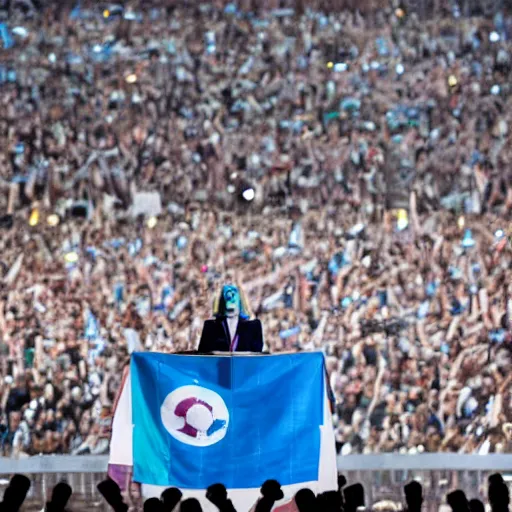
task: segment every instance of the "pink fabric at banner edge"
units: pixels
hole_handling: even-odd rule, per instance
[[[132,470],[132,466],[117,464],[109,464],[107,473],[109,478],[116,482],[122,492],[128,490],[131,480]]]
[[[273,511],[276,512],[299,512],[294,500],[293,498],[290,502],[283,504],[285,505],[280,506]]]

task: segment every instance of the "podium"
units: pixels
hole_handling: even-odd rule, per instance
[[[186,497],[195,497],[205,504],[205,488],[215,483],[224,483],[238,510],[249,510],[259,496],[259,488],[266,479],[278,479],[288,500],[301,488],[308,487],[317,492],[337,489],[337,478],[335,444],[328,395],[323,353],[275,354],[232,353],[202,354],[191,352],[179,354],[137,353],[132,355],[129,375],[125,382],[114,418],[110,457],[111,466],[124,465],[133,469],[133,481],[142,484],[144,496],[156,496],[168,487],[179,487]]]

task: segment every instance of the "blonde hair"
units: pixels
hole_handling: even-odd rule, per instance
[[[243,311],[245,311],[248,316],[251,317],[253,316],[253,312],[249,305],[245,291],[243,288],[242,284],[236,280],[236,284],[239,290],[242,307]]]

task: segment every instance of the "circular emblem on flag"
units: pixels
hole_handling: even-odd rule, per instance
[[[220,395],[209,389],[193,385],[181,387],[168,394],[161,407],[161,416],[163,424],[171,436],[179,441],[192,446],[204,447],[214,445],[225,437],[229,422],[229,413],[224,401]]]

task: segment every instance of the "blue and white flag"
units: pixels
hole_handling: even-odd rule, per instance
[[[257,499],[261,485],[267,479],[276,479],[282,484],[286,499],[291,499],[297,490],[306,486],[317,492],[336,489],[336,459],[331,415],[327,403],[324,359],[322,353],[285,354],[266,356],[198,356],[134,353],[132,357],[129,378],[131,397],[126,396],[124,410],[115,411],[119,418],[131,409],[133,431],[114,418],[114,429],[111,447],[110,464],[133,465],[133,480],[142,484],[145,496],[158,496],[165,487],[178,486],[188,498],[192,496],[204,500],[205,488],[214,483],[225,483],[238,510],[248,510]],[[121,446],[132,441],[132,458],[122,453]]]

